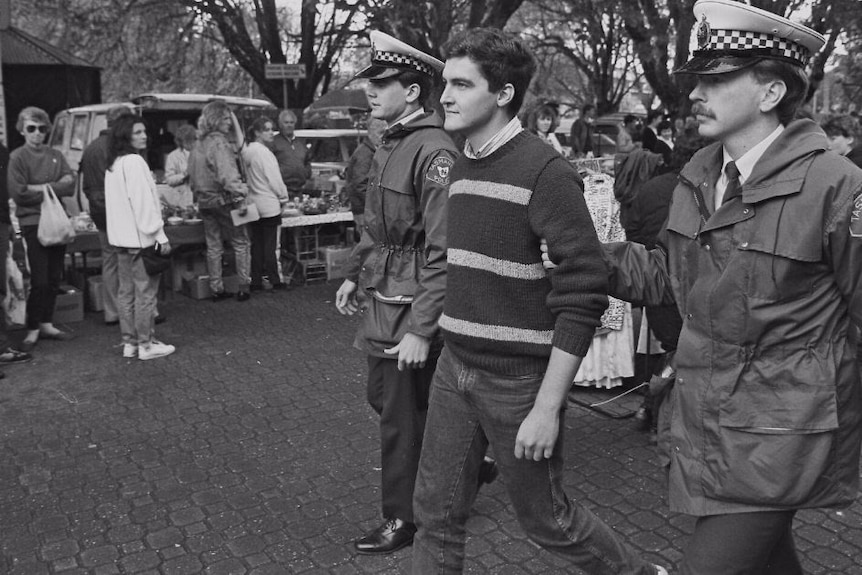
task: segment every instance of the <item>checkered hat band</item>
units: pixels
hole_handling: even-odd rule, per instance
[[[806,65],[810,57],[808,49],[798,44],[770,34],[736,30],[712,30],[708,45],[704,50],[711,52],[724,52],[735,55],[743,55],[755,53],[762,53],[794,60]]]
[[[380,65],[403,68],[410,68],[430,76],[434,76],[434,70],[432,66],[415,58],[401,53],[381,51],[376,51],[372,59],[373,63]]]

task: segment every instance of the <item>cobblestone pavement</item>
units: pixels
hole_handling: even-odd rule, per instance
[[[245,303],[193,301],[176,294],[160,307],[170,320],[160,327],[160,338],[179,347],[172,357],[146,362],[122,359],[118,330],[102,325],[99,314],[88,314],[84,322],[67,325],[79,336],[72,342],[39,342],[34,363],[6,368],[6,379],[0,382],[0,540],[0,573],[13,574],[287,574],[409,573],[410,549],[385,557],[355,556],[351,541],[379,523],[379,459],[376,418],[364,398],[364,357],[350,347],[356,321],[338,315],[332,304],[337,283],[306,287],[284,294],[262,294]],[[573,405],[567,423],[568,489],[649,558],[667,565],[675,564],[693,521],[667,511],[664,478],[647,435],[633,431],[633,420],[610,418]],[[467,573],[521,574],[572,573],[563,561],[528,541],[510,511],[502,479],[480,491],[469,526]],[[862,573],[862,508],[857,504],[846,511],[802,512],[796,523],[796,534],[807,574]],[[610,397],[610,392],[575,393],[587,403]],[[633,394],[612,408],[624,411],[638,400]]]

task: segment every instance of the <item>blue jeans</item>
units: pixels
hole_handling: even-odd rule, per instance
[[[99,230],[99,235],[101,250],[101,268],[103,285],[104,305],[104,319],[107,323],[119,319],[119,314],[117,300],[117,296],[119,288],[118,249],[110,244],[106,232]]]
[[[251,280],[250,276],[251,268],[251,253],[250,242],[246,225],[235,226],[230,215],[230,205],[210,208],[204,208],[199,211],[203,220],[207,252],[207,265],[209,276],[210,289],[214,293],[224,292],[224,286],[222,276],[222,258],[224,251],[223,241],[229,240],[233,247],[239,286],[240,291],[248,291]]]
[[[142,258],[138,257],[139,249],[117,248],[118,272],[119,277],[117,299],[119,319],[123,344],[145,344],[150,343],[154,335],[154,324],[156,313],[158,292],[161,275],[150,276],[146,271]]]
[[[619,536],[591,512],[567,496],[562,487],[564,412],[560,416],[560,433],[551,458],[539,462],[514,458],[515,439],[520,426],[533,405],[544,374],[539,373],[522,377],[500,375],[469,367],[444,347],[432,384],[423,446],[414,498],[414,510],[418,531],[414,541],[413,573],[420,575],[462,573],[464,559],[465,525],[478,489],[477,475],[487,447],[491,446],[519,522],[529,537],[543,547],[570,559],[573,565],[592,575],[655,575],[654,565],[640,558],[632,548],[620,541]]]

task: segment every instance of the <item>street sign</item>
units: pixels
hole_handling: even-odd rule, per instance
[[[267,63],[265,66],[265,78],[269,80],[279,80],[277,79],[288,80],[303,79],[306,77],[305,66],[302,64],[293,64]]]

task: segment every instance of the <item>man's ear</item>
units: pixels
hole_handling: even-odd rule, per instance
[[[764,90],[760,105],[760,110],[765,113],[773,111],[780,103],[783,99],[787,91],[787,86],[782,80],[773,80],[764,84]]]
[[[405,96],[407,103],[411,104],[419,101],[421,94],[421,89],[418,83],[413,83],[406,87],[405,92]]]
[[[496,104],[500,108],[505,108],[511,103],[514,98],[515,92],[515,88],[511,83],[507,83],[498,91]]]

